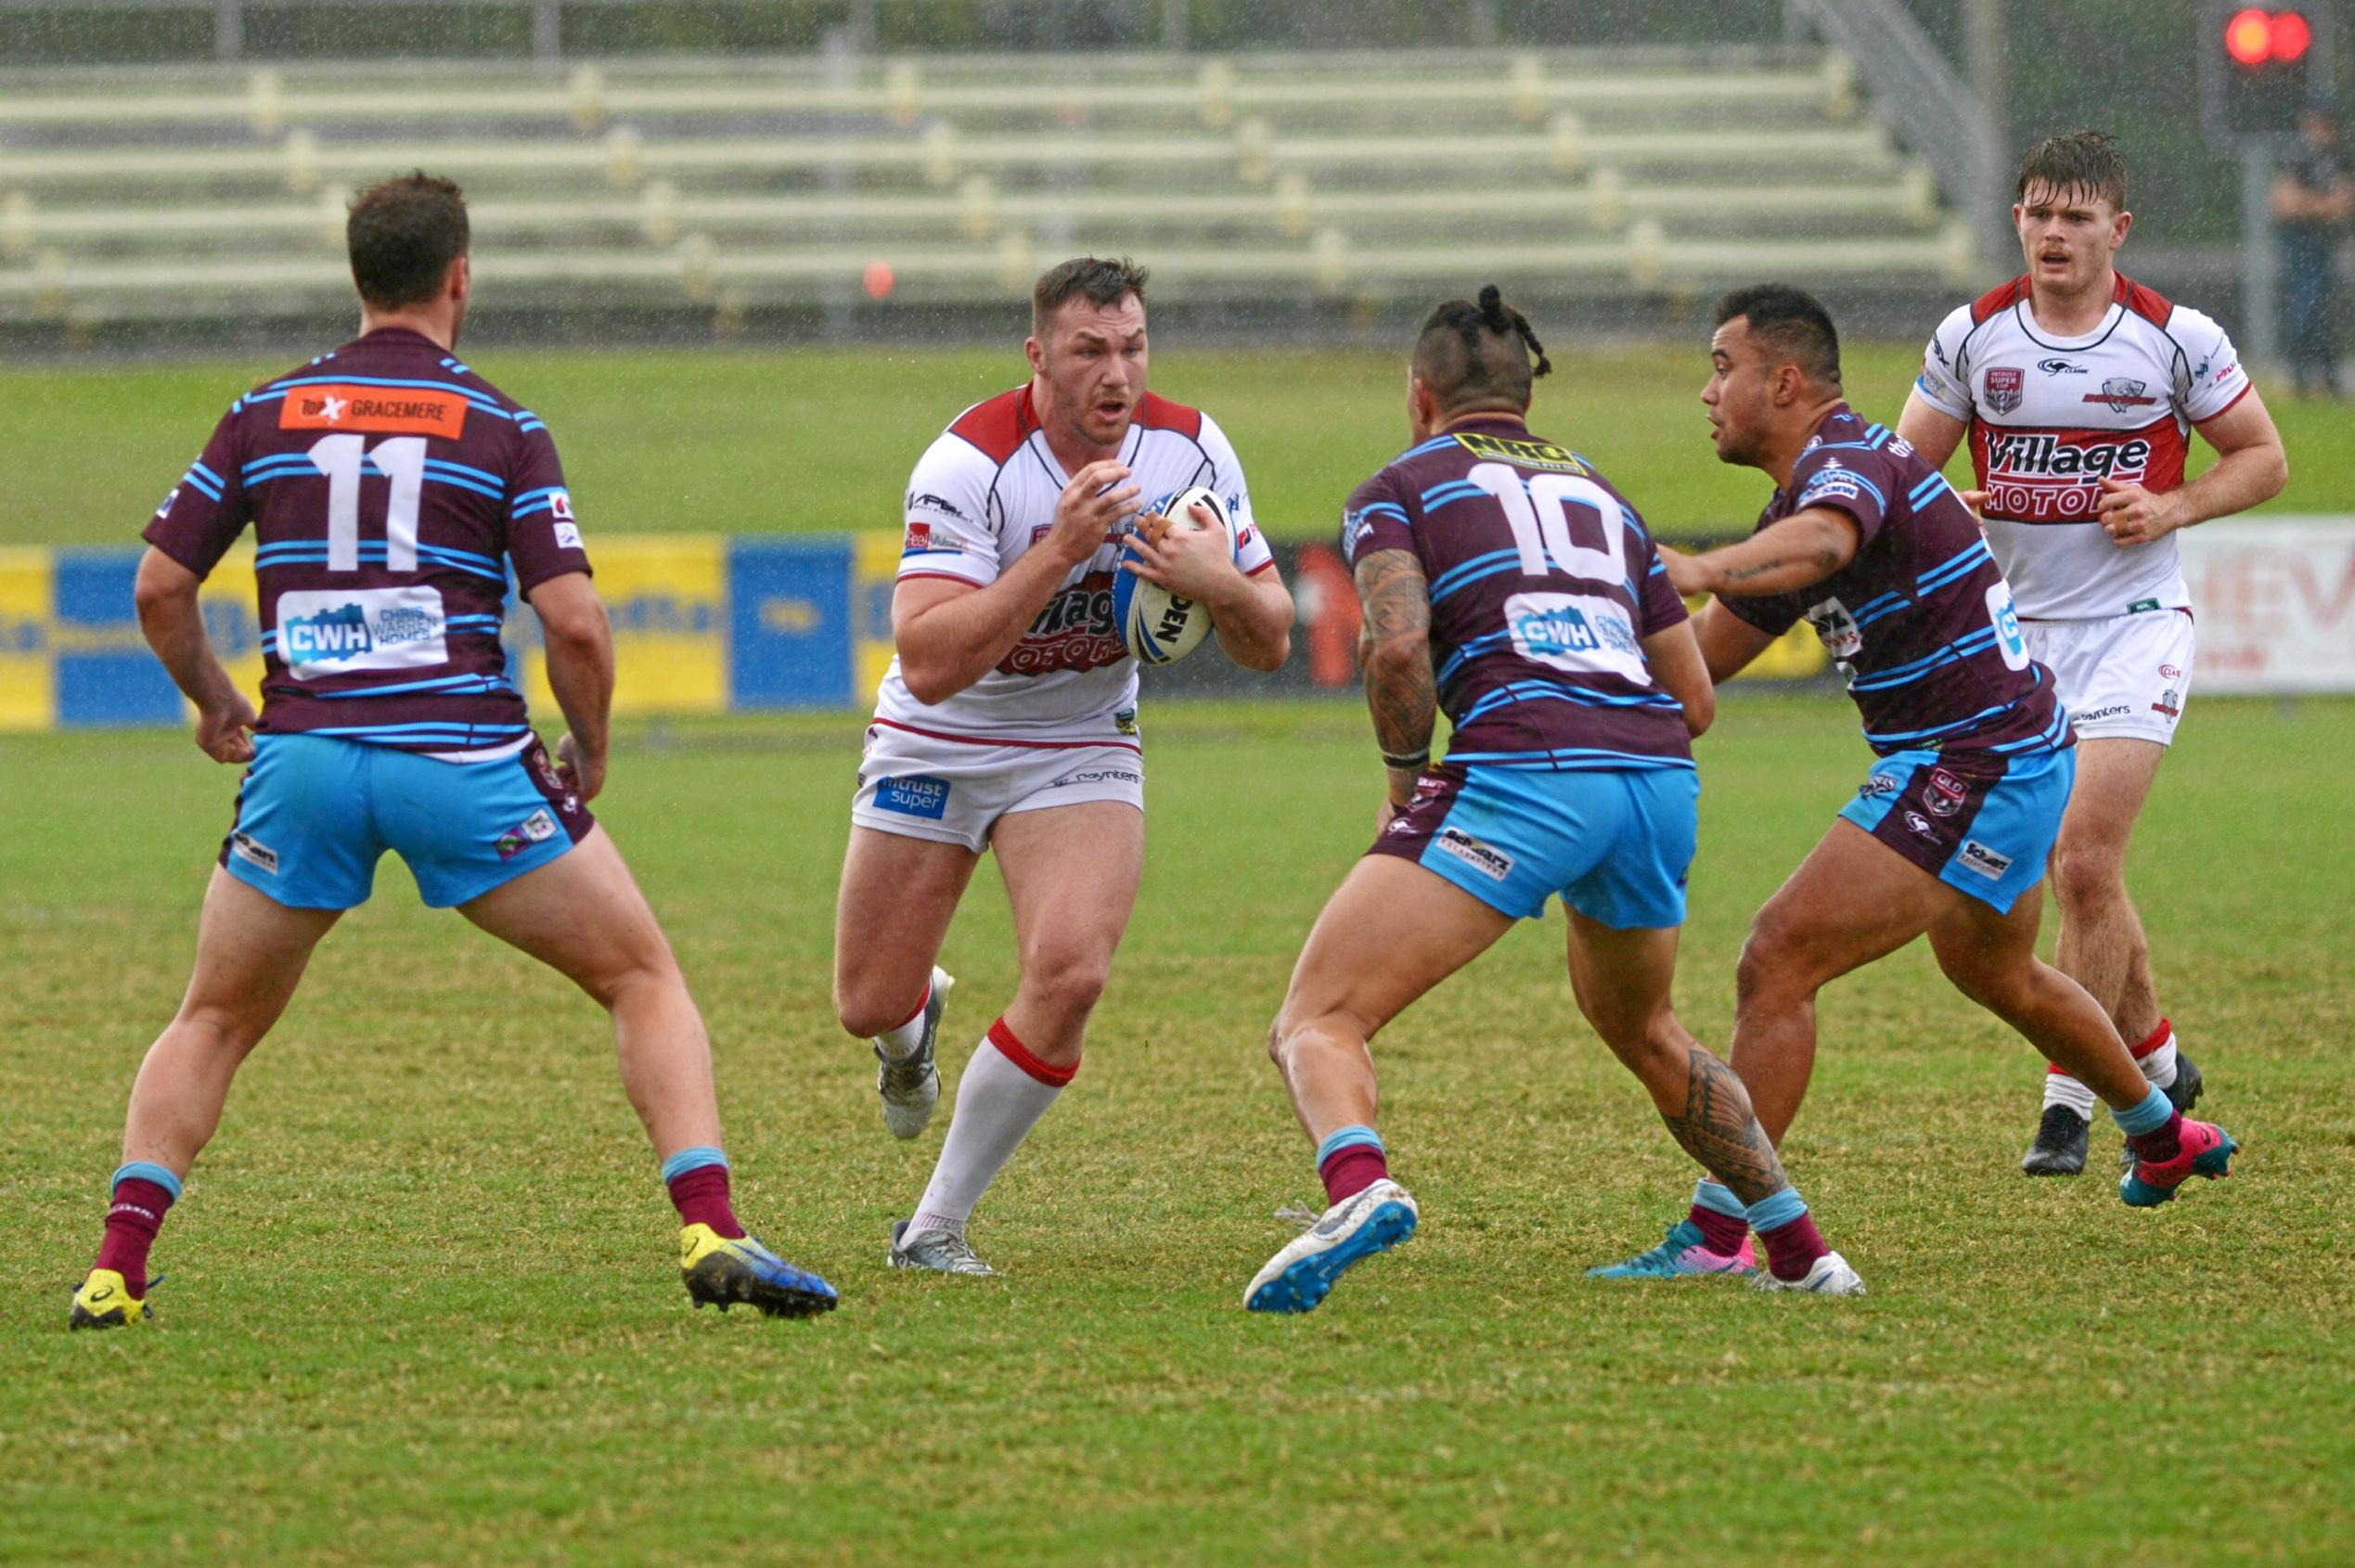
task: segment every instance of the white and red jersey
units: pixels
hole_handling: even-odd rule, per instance
[[[1074,569],[1008,656],[980,681],[933,706],[910,695],[894,658],[878,691],[877,722],[946,739],[997,743],[1101,743],[1136,736],[1137,664],[1120,640],[1111,606],[1126,520],[1093,556]],[[1049,448],[1026,384],[966,409],[920,457],[909,479],[900,581],[937,576],[986,587],[1049,532],[1069,477]],[[1231,444],[1208,415],[1149,393],[1143,398],[1119,454],[1148,509],[1197,484],[1223,495],[1236,529],[1240,569],[1253,576],[1273,568],[1269,548],[1253,520],[1247,485]]]
[[[1916,386],[1928,405],[1967,424],[1976,487],[1988,493],[1984,510],[1987,535],[2024,620],[2098,619],[2190,604],[2174,536],[2125,547],[2115,543],[2096,521],[2102,478],[2136,482],[2156,494],[2182,484],[2190,428],[2220,415],[2247,392],[2251,384],[2230,339],[2218,323],[2120,276],[2110,308],[2092,333],[2063,338],[2041,329],[2032,314],[2028,279],[2018,277],[1947,315],[1930,340]]]

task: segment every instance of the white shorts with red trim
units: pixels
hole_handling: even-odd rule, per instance
[[[997,741],[926,733],[878,718],[869,726],[853,803],[853,822],[877,830],[962,845],[977,853],[985,847],[997,819],[1007,815],[1110,800],[1144,810],[1144,777],[1140,747],[1129,741]]]
[[[2188,697],[2194,670],[2195,637],[2193,615],[2181,609],[2160,609],[2101,620],[2023,621],[2022,629],[2029,654],[2053,671],[2059,698],[2072,718],[2079,739],[2136,739],[2169,744]]]

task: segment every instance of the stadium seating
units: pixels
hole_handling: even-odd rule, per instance
[[[1158,298],[1380,302],[1459,285],[1469,268],[1532,293],[1676,295],[1804,263],[1808,274],[1922,285],[1962,280],[1969,240],[1941,210],[1934,180],[1866,116],[1844,56],[1780,48],[1262,55],[1236,59],[1141,55],[618,60],[537,74],[521,66],[366,64],[12,73],[0,86],[0,322],[95,323],[340,308],[349,288],[340,250],[342,206],[353,187],[411,165],[454,174],[470,191],[484,280],[508,303],[726,311],[780,304],[1001,301],[1053,259],[1088,248],[1135,251],[1153,265]]]

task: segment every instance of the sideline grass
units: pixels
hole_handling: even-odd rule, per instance
[[[1000,351],[824,350],[494,353],[474,366],[548,420],[587,527],[602,533],[830,532],[897,527],[906,478],[918,455],[960,408],[1023,379],[1018,343]],[[233,399],[260,379],[287,373],[289,361],[257,359],[167,367],[0,368],[0,398],[11,411],[0,429],[0,545],[130,543]],[[1209,408],[1239,447],[1261,522],[1279,538],[1329,537],[1348,491],[1404,446],[1403,354],[1316,351],[1193,352],[1178,340],[1159,345],[1152,382],[1158,392]],[[1586,453],[1668,534],[1746,530],[1765,499],[1758,475],[1717,462],[1696,395],[1708,369],[1699,328],[1692,347],[1569,347],[1538,394],[1535,428]],[[2291,456],[2291,484],[2271,510],[2355,511],[2355,433],[2344,405],[2276,400],[2273,407]],[[1853,401],[1871,417],[1894,422],[1919,362],[1920,345],[1849,345],[1844,356]],[[2194,441],[2194,472],[2212,456]]]
[[[2355,1526],[2355,1287],[2340,1218],[2355,1202],[2344,1045],[2355,1022],[2345,941],[2355,844],[2329,815],[2355,767],[2355,703],[2271,704],[2202,700],[2156,792],[2134,867],[2167,1004],[2212,1080],[2212,1110],[2247,1141],[2243,1175],[2150,1214],[2124,1211],[2105,1176],[2033,1183],[2015,1174],[2039,1082],[2029,1052],[1939,983],[1919,945],[1828,993],[1817,1086],[1786,1153],[1831,1235],[1872,1284],[1861,1302],[1791,1302],[1718,1284],[1604,1286],[1581,1271],[1654,1240],[1691,1178],[1639,1091],[1574,1017],[1561,973],[1559,918],[1522,928],[1381,1040],[1385,1131],[1427,1214],[1423,1233],[1299,1321],[1242,1314],[1241,1285],[1286,1233],[1268,1214],[1315,1182],[1258,1042],[1305,929],[1366,838],[1375,782],[1361,715],[1346,705],[1150,710],[1153,850],[1144,896],[1075,1087],[980,1213],[975,1238],[1009,1278],[983,1284],[888,1274],[884,1227],[920,1189],[940,1134],[898,1146],[877,1125],[869,1057],[829,1016],[830,914],[856,730],[844,720],[714,724],[625,737],[601,813],[635,862],[711,1019],[746,1218],[843,1290],[838,1314],[803,1325],[690,1312],[671,1269],[669,1217],[591,1006],[451,917],[422,912],[398,868],[326,944],[279,1031],[255,1057],[161,1245],[157,1331],[67,1335],[66,1297],[92,1246],[130,1073],[183,986],[198,895],[236,783],[174,736],[0,738],[0,1560],[1113,1562],[1552,1562],[1569,1560],[2340,1561]],[[1866,768],[1844,703],[1743,694],[1703,746],[1705,829],[1679,1000],[1704,1038],[1723,1040],[1742,928]],[[1014,979],[1003,899],[984,871],[951,937],[950,1075]]]

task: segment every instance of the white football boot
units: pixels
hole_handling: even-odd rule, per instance
[[[880,1037],[871,1041],[879,1065],[877,1086],[886,1127],[896,1138],[911,1139],[925,1130],[939,1099],[940,1085],[934,1048],[946,995],[956,982],[946,971],[935,966],[932,972],[930,994],[922,1013],[923,1026],[919,1044],[907,1056],[895,1059],[888,1055]]]
[[[1243,1305],[1251,1311],[1293,1314],[1314,1311],[1344,1272],[1364,1259],[1409,1240],[1419,1222],[1419,1209],[1413,1197],[1396,1182],[1384,1178],[1332,1206],[1268,1261],[1248,1286]]]
[[[1833,1252],[1817,1258],[1807,1275],[1799,1280],[1786,1281],[1776,1278],[1769,1269],[1760,1269],[1754,1279],[1755,1288],[1764,1291],[1784,1291],[1837,1295],[1863,1295],[1867,1292],[1865,1284],[1857,1272],[1838,1253]]]
[[[894,1221],[887,1264],[893,1268],[923,1270],[975,1277],[997,1277],[997,1271],[980,1259],[961,1234],[941,1229],[908,1230],[909,1221]]]

